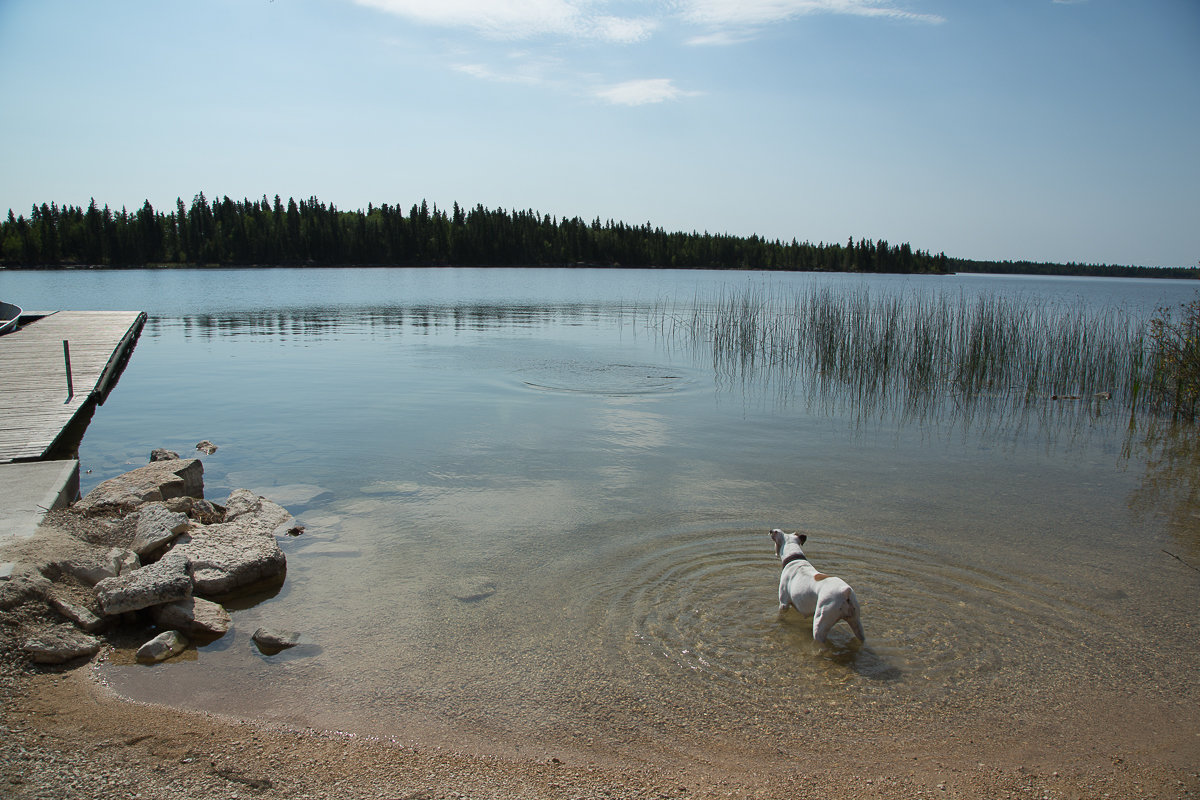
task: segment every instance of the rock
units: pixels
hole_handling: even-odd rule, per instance
[[[117,575],[121,575],[141,568],[141,562],[140,558],[136,552],[122,548],[118,548],[114,547],[108,551],[107,556],[113,565]]]
[[[16,572],[18,565],[16,562],[4,561],[6,562],[0,562],[0,581],[6,581],[13,577]]]
[[[170,630],[160,634],[144,644],[137,650],[136,659],[142,663],[156,663],[172,657],[186,649],[189,643],[185,636],[174,630]]]
[[[198,499],[186,496],[182,496],[168,499],[162,502],[162,506],[171,513],[177,513],[190,514],[193,505]]]
[[[235,489],[224,503],[226,508],[224,521],[228,522],[245,515],[250,515],[258,517],[273,530],[291,519],[291,514],[281,506],[269,500],[246,489]]]
[[[137,570],[140,565],[140,558],[132,551],[114,547],[107,551],[97,552],[91,556],[79,556],[56,562],[55,566],[61,571],[71,575],[86,585],[93,586],[102,580]]]
[[[40,574],[15,574],[10,579],[0,583],[0,610],[7,611],[17,606],[31,601],[44,602],[52,583]]]
[[[188,596],[192,588],[192,567],[187,557],[172,550],[157,562],[128,573],[102,580],[94,588],[102,612],[106,617],[181,600]]]
[[[93,515],[117,513],[124,514],[134,510],[146,503],[184,496],[203,498],[203,466],[199,459],[182,459],[156,462],[103,482],[74,505],[75,510],[86,515]]]
[[[151,463],[160,461],[179,460],[180,456],[177,452],[161,448],[159,448],[152,451],[149,459]]]
[[[22,648],[35,663],[56,664],[63,663],[79,657],[95,655],[101,646],[98,639],[80,631],[70,624],[61,624],[33,635],[24,642]]]
[[[203,440],[196,445],[196,450],[203,452],[207,455],[211,455],[217,451],[218,446],[207,440]]]
[[[189,597],[176,602],[155,607],[152,612],[156,624],[161,627],[174,629],[193,636],[219,637],[227,633],[232,623],[230,614],[220,604],[196,597]]]
[[[136,533],[130,548],[141,557],[160,549],[190,528],[189,519],[185,513],[171,511],[163,504],[149,504],[141,508],[136,514]]]
[[[106,559],[101,558],[93,559],[81,559],[77,558],[54,562],[59,570],[74,577],[85,585],[92,586],[107,578],[116,577],[118,573],[116,566]]]
[[[184,553],[193,565],[193,582],[196,594],[204,596],[221,595],[248,586],[281,577],[286,571],[286,558],[276,542],[274,532],[293,521],[289,512],[282,507],[245,489],[236,489],[225,503],[224,522],[194,528],[178,538],[171,552]]]
[[[265,655],[272,655],[295,646],[299,643],[301,633],[294,631],[277,630],[266,628],[258,628],[252,635],[252,640],[261,652]]]
[[[88,609],[74,604],[67,600],[54,594],[50,594],[47,599],[50,605],[59,613],[66,617],[77,627],[89,633],[95,632],[104,626],[104,620],[97,616]]]
[[[247,514],[228,522],[196,527],[179,537],[169,554],[183,554],[193,565],[193,582],[195,594],[206,596],[222,595],[241,588],[284,576],[286,569],[286,558],[276,541],[273,531],[277,527],[274,514],[263,517]]]

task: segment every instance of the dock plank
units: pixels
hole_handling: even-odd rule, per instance
[[[119,365],[141,331],[147,315],[136,311],[60,311],[52,313],[0,338],[0,463],[41,458],[82,410],[101,399],[108,389]],[[68,341],[74,394],[69,396],[63,347],[63,340]]]

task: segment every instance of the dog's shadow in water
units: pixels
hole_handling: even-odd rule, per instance
[[[845,625],[835,627],[830,633],[825,646],[814,643],[811,633],[811,620],[788,615],[792,618],[783,621],[788,633],[789,646],[811,653],[813,657],[834,663],[873,682],[888,683],[902,680],[905,672],[885,656],[873,649],[871,645],[859,642]]]
[[[883,683],[899,681],[903,676],[902,669],[891,663],[867,644],[861,643],[848,632],[837,631],[831,634],[825,647],[820,647],[810,641],[810,646],[819,649],[822,657],[846,668],[869,680]]]

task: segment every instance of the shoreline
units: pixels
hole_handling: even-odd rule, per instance
[[[1200,733],[1179,729],[1143,739],[1136,731],[1162,718],[1134,720],[1099,740],[1071,735],[1071,720],[1042,720],[1032,725],[1002,720],[1000,708],[969,721],[961,711],[944,719],[880,720],[890,732],[862,736],[862,720],[830,718],[818,728],[798,716],[798,736],[758,763],[749,763],[733,750],[731,763],[719,753],[696,753],[683,764],[648,758],[644,763],[558,757],[550,748],[512,759],[346,733],[291,729],[272,724],[125,700],[99,681],[95,667],[26,667],[7,656],[0,668],[0,694],[3,698],[0,781],[15,800],[82,791],[93,797],[177,797],[534,798],[792,797],[797,798],[1033,797],[1042,798],[1183,798],[1200,794]]]

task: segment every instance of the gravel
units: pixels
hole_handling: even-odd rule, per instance
[[[791,769],[762,770],[740,758],[728,763],[706,753],[687,763],[567,763],[548,752],[507,760],[338,734],[281,729],[258,723],[126,702],[112,695],[85,665],[72,668],[34,667],[5,646],[0,654],[0,797],[13,798],[303,798],[642,798],[729,797],[782,798],[1180,798],[1200,795],[1194,740],[1191,752],[1110,754],[1080,752],[1034,757],[1027,763],[1011,764],[1012,748],[997,742],[992,763],[964,761],[962,742],[946,738],[928,752],[908,737],[930,741],[930,731],[897,731],[890,744],[875,742],[869,748],[832,730],[805,749],[805,735],[785,744],[796,754]]]

